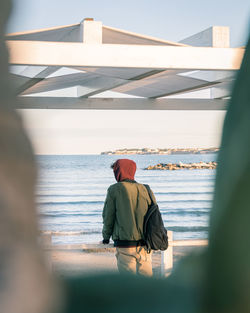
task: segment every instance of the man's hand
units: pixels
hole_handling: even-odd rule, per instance
[[[103,239],[102,243],[105,244],[109,244],[109,239]]]

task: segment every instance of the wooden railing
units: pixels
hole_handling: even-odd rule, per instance
[[[165,277],[171,273],[173,266],[173,247],[182,247],[186,246],[190,247],[195,246],[205,246],[208,244],[208,240],[173,240],[173,232],[168,230],[169,246],[166,251],[161,251],[161,276]],[[42,246],[47,250],[83,250],[91,252],[100,251],[105,251],[109,252],[112,251],[116,251],[112,244],[104,245],[100,243],[96,244],[79,244],[57,245],[52,245],[52,234],[47,234],[42,236]]]
[[[172,270],[173,266],[173,247],[193,246],[205,246],[208,244],[208,240],[188,240],[190,239],[184,240],[173,240],[173,233],[172,231],[168,231],[169,246],[167,250],[161,252],[161,276],[166,276],[170,274]]]

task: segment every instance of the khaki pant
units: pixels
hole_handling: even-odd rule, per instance
[[[138,246],[139,247],[121,248],[116,247],[116,253],[117,263],[118,269],[120,273],[130,273],[142,275],[147,276],[152,276],[152,261],[151,254],[153,253],[147,253],[147,252],[144,247]]]

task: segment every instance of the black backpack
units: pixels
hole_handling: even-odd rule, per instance
[[[167,230],[165,229],[161,214],[159,208],[157,204],[153,199],[151,190],[149,186],[147,185],[143,185],[146,187],[151,200],[151,205],[150,205],[146,214],[144,217],[143,232],[144,240],[146,244],[148,253],[152,250],[166,250],[168,247],[168,241]]]

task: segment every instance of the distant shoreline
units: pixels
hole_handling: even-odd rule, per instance
[[[101,155],[134,155],[138,154],[141,155],[156,154],[162,155],[183,154],[202,154],[217,153],[219,150],[219,148],[186,148],[166,149],[156,149],[145,148],[141,149],[120,149],[118,150],[101,152]]]
[[[208,162],[202,162],[202,161],[198,163],[186,163],[186,164],[181,162],[173,164],[171,163],[163,164],[165,163],[159,163],[155,165],[151,166],[151,165],[144,169],[145,170],[175,170],[186,169],[190,170],[197,169],[216,169],[217,165],[217,162],[212,161]]]

